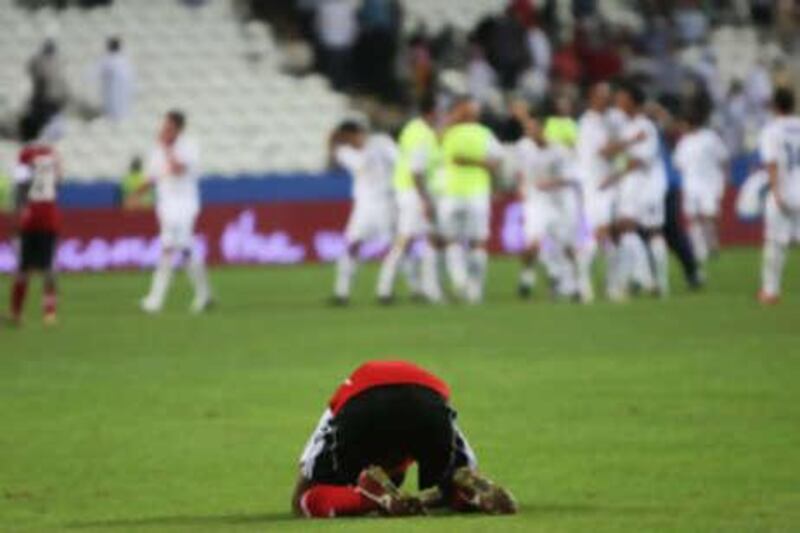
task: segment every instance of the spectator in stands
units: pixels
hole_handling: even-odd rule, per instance
[[[753,119],[756,126],[759,127],[766,121],[771,103],[773,88],[773,84],[765,58],[759,57],[758,61],[752,65],[744,81],[744,91],[747,101],[750,115]]]
[[[497,74],[487,60],[483,50],[479,45],[475,44],[470,46],[469,56],[470,56],[466,69],[467,81],[469,92],[476,100],[482,104],[489,103],[497,87]]]
[[[682,0],[674,12],[675,27],[679,41],[684,44],[692,44],[700,42],[706,37],[709,26],[709,22],[706,15],[700,7],[698,0]]]
[[[534,20],[528,27],[527,34],[527,42],[530,56],[532,60],[532,67],[536,76],[545,78],[549,75],[552,62],[552,47],[548,36]]]
[[[366,89],[387,100],[396,98],[398,91],[395,69],[395,60],[397,55],[402,16],[400,5],[397,0],[364,0],[359,13],[360,27],[360,35],[358,40],[356,65],[359,71],[360,80]]]
[[[498,74],[501,87],[506,90],[511,90],[515,88],[520,74],[529,67],[531,62],[527,42],[527,32],[511,11],[498,17],[485,19],[478,26],[471,37],[472,41],[478,43],[486,52],[487,58]]]
[[[320,55],[319,64],[322,70],[331,81],[336,90],[348,90],[352,84],[352,61],[354,48],[359,31],[358,22],[358,5],[356,0],[322,0],[317,7],[315,21],[315,26]]]
[[[748,106],[742,82],[739,80],[734,80],[731,85],[721,109],[722,134],[730,153],[733,154],[742,154],[745,150],[745,144],[748,116]]]
[[[128,57],[123,53],[121,40],[117,37],[112,37],[107,40],[106,54],[101,60],[98,69],[102,110],[105,115],[111,119],[117,121],[122,120],[130,113],[133,101],[134,87],[134,70]]]
[[[33,90],[24,119],[27,124],[40,130],[65,107],[69,98],[69,90],[61,59],[58,53],[56,43],[51,39],[47,39],[38,53],[29,61],[28,70]]]

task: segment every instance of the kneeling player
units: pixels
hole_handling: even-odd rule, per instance
[[[52,325],[56,323],[57,290],[55,273],[53,263],[59,225],[59,215],[56,202],[57,186],[62,174],[60,160],[52,146],[37,140],[39,132],[27,122],[22,123],[22,138],[26,144],[21,150],[18,163],[15,169],[15,180],[18,184],[20,243],[20,257],[18,271],[14,280],[11,296],[11,322],[16,325],[20,323],[30,275],[37,271],[42,273],[44,280],[44,298],[43,307],[45,324]]]
[[[362,365],[337,389],[301,457],[299,478],[294,492],[292,506],[298,516],[326,518],[330,517],[364,515],[375,512],[392,516],[423,514],[427,508],[447,506],[460,511],[481,511],[492,514],[511,514],[517,510],[511,494],[480,475],[476,469],[476,458],[455,422],[456,414],[449,405],[449,386],[437,377],[411,363],[374,361]],[[413,496],[399,490],[407,469],[414,461],[419,465],[419,495]]]

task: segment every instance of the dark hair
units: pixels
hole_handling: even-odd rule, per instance
[[[107,44],[106,46],[108,51],[112,52],[116,52],[120,50],[122,45],[121,40],[119,37],[114,36],[107,39]]]
[[[19,138],[22,143],[29,143],[36,140],[39,136],[45,125],[41,119],[42,118],[32,114],[28,114],[19,120],[18,125],[18,132]]]
[[[336,129],[337,133],[344,134],[357,134],[362,133],[366,131],[364,125],[355,120],[346,120],[341,122]]]
[[[167,112],[166,117],[168,119],[176,126],[179,131],[183,131],[186,125],[186,119],[185,115],[182,111],[176,110],[171,110]]]
[[[435,95],[431,92],[426,92],[421,98],[419,102],[419,109],[420,113],[424,114],[428,114],[433,113],[436,109],[436,99]]]
[[[629,96],[638,107],[644,104],[646,100],[646,96],[644,91],[639,84],[631,80],[625,80],[620,82],[619,83],[617,89],[629,95]]]
[[[773,95],[773,105],[776,110],[782,113],[792,113],[795,108],[795,99],[794,92],[789,88],[785,87],[781,87],[776,89]]]

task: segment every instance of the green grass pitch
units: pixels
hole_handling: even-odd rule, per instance
[[[755,304],[759,258],[755,250],[731,250],[710,267],[710,285],[704,294],[686,294],[676,276],[674,297],[667,301],[642,300],[619,306],[603,303],[589,307],[514,299],[516,264],[505,259],[491,263],[489,301],[481,307],[428,308],[404,303],[388,310],[375,306],[371,297],[376,267],[365,267],[358,280],[359,293],[349,310],[323,307],[332,279],[331,267],[223,269],[212,274],[222,304],[214,314],[198,317],[189,316],[187,283],[179,277],[167,311],[157,318],[142,316],[135,306],[149,280],[147,273],[65,276],[62,283],[62,323],[49,331],[39,324],[37,292],[29,303],[26,326],[20,331],[0,330],[0,531],[415,531],[677,531],[800,531],[800,263],[790,255],[785,302],[765,310]],[[408,359],[428,367],[450,382],[461,422],[487,473],[513,490],[522,506],[520,515],[507,518],[439,516],[405,520],[370,519],[310,522],[291,519],[288,508],[298,455],[334,387],[361,361],[388,356]]]

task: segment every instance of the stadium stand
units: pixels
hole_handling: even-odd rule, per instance
[[[155,0],[116,2],[112,7],[87,10],[69,8],[61,11],[45,8],[30,12],[18,8],[12,0],[0,0],[0,24],[6,29],[0,35],[0,104],[7,110],[21,110],[31,89],[23,73],[28,59],[41,46],[43,34],[57,42],[73,96],[91,103],[97,101],[96,86],[92,79],[92,68],[102,54],[104,42],[110,36],[120,36],[136,70],[135,99],[132,117],[117,123],[101,117],[87,122],[68,116],[62,150],[71,179],[87,181],[121,177],[133,156],[144,153],[152,141],[161,115],[171,107],[185,109],[192,123],[192,132],[203,143],[205,171],[231,177],[245,172],[317,169],[323,164],[326,132],[347,112],[346,99],[330,90],[326,81],[317,75],[295,78],[280,71],[281,58],[269,27],[261,22],[240,23],[229,2],[211,1],[200,7],[189,8],[180,3]],[[6,143],[0,150],[13,150],[12,145]]]

